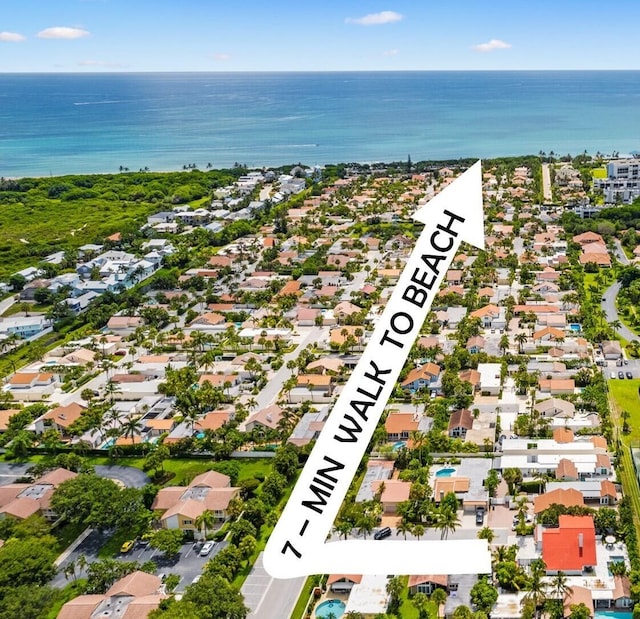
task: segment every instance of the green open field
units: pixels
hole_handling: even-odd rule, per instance
[[[640,441],[640,398],[638,395],[638,389],[640,386],[640,379],[626,380],[615,379],[607,381],[611,395],[617,407],[617,416],[624,410],[628,411],[630,415],[629,423],[631,431],[625,435],[621,433],[620,435],[622,439],[627,445],[636,444]],[[618,422],[620,429],[622,426],[622,420],[618,418]]]
[[[592,169],[592,174],[593,178],[602,179],[607,178],[607,172],[606,168],[597,168],[593,170]]]

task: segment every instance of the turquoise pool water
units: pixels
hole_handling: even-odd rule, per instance
[[[392,451],[394,451],[394,452],[406,447],[407,444],[406,441],[399,441],[395,443],[394,443],[392,447]]]
[[[577,323],[573,323],[569,325],[569,327],[571,331],[580,332],[581,330],[581,325]]]
[[[631,619],[631,612],[627,611],[610,611],[596,610],[595,612],[594,619]]]
[[[448,468],[443,468],[439,470],[435,473],[435,477],[439,478],[440,477],[449,477],[454,473],[455,473],[456,469],[451,467],[446,467]]]
[[[204,432],[199,432],[196,434],[196,438],[198,439],[202,439],[206,436]]]
[[[101,447],[101,449],[108,449],[114,445],[116,441],[116,439],[115,438],[111,438],[105,442]]]
[[[340,619],[344,613],[346,607],[345,603],[340,600],[335,599],[333,600],[327,600],[318,605],[315,612],[315,616],[319,619],[326,619],[333,614],[336,619]]]

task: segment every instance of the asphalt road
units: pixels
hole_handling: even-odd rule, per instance
[[[247,619],[281,619],[290,617],[305,581],[305,577],[286,579],[273,579],[265,571],[263,565],[263,553],[261,553],[241,589],[246,605],[252,610]]]
[[[621,287],[620,283],[616,282],[603,293],[603,299],[601,302],[601,307],[604,312],[608,323],[611,323],[616,320],[619,320],[619,316],[615,304],[615,300]],[[640,339],[638,335],[634,333],[623,324],[616,332],[629,341]]]
[[[193,582],[194,578],[203,571],[205,564],[210,560],[225,546],[226,542],[216,543],[210,554],[205,557],[200,556],[199,551],[203,543],[195,544],[191,542],[183,545],[179,553],[174,557],[168,558],[149,546],[145,547],[138,546],[128,553],[116,555],[115,559],[123,561],[136,561],[142,564],[148,561],[153,561],[157,566],[156,575],[177,574],[181,579],[176,591],[182,591]],[[86,539],[62,561],[57,574],[50,584],[55,587],[62,588],[69,582],[65,577],[63,571],[65,566],[78,559],[79,555],[84,555],[88,563],[92,563],[98,560],[98,550],[111,538],[112,532],[102,533],[93,530]]]
[[[95,470],[96,474],[101,477],[111,478],[120,481],[124,486],[128,487],[141,488],[150,482],[149,477],[142,471],[133,467],[96,465]],[[32,467],[33,463],[0,463],[0,485],[12,483],[17,479],[25,475],[28,469]]]

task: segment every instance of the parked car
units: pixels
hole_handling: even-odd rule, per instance
[[[391,535],[392,533],[390,527],[385,527],[377,531],[374,535],[374,539],[377,540],[381,540]]]
[[[199,575],[196,575],[192,582],[192,584],[198,583],[202,576],[202,574],[197,574]]]
[[[133,548],[135,544],[135,540],[126,540],[122,545],[120,551],[122,553],[126,553],[130,552]]]
[[[625,376],[623,371],[619,371],[618,374],[618,378],[620,379],[624,379]]]
[[[200,556],[207,556],[212,550],[214,548],[215,542],[211,541],[208,541],[203,545],[201,550],[200,551]]]
[[[613,379],[617,378],[616,377],[616,372],[614,371],[613,370],[610,374],[610,378]]]
[[[481,525],[484,523],[484,519],[485,511],[484,507],[477,507],[476,510],[476,525]]]
[[[629,379],[633,379],[633,374],[629,371],[627,371],[626,374],[626,378]]]

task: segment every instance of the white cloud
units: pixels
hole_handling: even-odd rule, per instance
[[[19,42],[23,41],[27,38],[19,33],[11,32],[4,31],[0,33],[0,41],[9,42]]]
[[[77,62],[78,66],[89,67],[119,68],[123,68],[126,66],[119,63],[105,61],[87,60]]]
[[[85,37],[90,34],[88,31],[81,28],[65,27],[50,27],[38,32],[37,37],[45,39],[76,39]]]
[[[381,25],[400,21],[404,18],[402,14],[392,11],[382,11],[382,12],[370,14],[357,18],[346,18],[345,22],[364,26]]]
[[[222,62],[227,61],[231,59],[231,55],[227,53],[217,53],[213,55],[213,57],[216,61],[220,61]]]
[[[500,49],[508,49],[512,47],[512,45],[501,40],[497,39],[491,39],[490,41],[473,46],[473,49],[476,51],[485,53]]]
[[[383,52],[383,55],[388,57],[392,57],[397,55],[399,54],[399,50],[397,49],[391,49]]]

